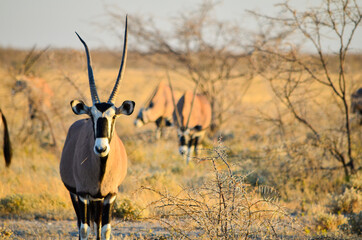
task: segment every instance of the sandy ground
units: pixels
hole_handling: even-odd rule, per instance
[[[78,234],[76,226],[76,221],[68,221],[66,220],[58,221],[16,220],[0,219],[0,239],[73,239],[78,239]],[[112,239],[165,239],[171,236],[159,224],[151,222],[127,222],[114,220],[112,223]],[[89,239],[95,239],[93,234],[91,234]]]

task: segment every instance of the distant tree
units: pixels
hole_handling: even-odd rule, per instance
[[[302,11],[295,10],[287,1],[279,5],[282,9],[282,14],[276,18],[253,13],[260,19],[266,20],[275,32],[267,28],[261,31],[255,41],[255,48],[258,52],[255,56],[255,66],[258,72],[268,80],[275,95],[297,122],[307,128],[311,133],[310,139],[313,139],[313,144],[329,153],[332,158],[338,161],[343,168],[347,178],[357,170],[353,149],[349,104],[350,87],[351,81],[347,73],[346,59],[353,38],[361,22],[362,17],[360,7],[355,0],[323,0],[323,4],[319,7],[309,9]],[[327,125],[318,125],[307,113],[314,110],[305,103],[311,100],[309,91],[316,85],[322,86],[329,92],[331,97],[330,101],[335,104],[342,118],[343,128],[339,122],[327,122]],[[329,39],[337,40],[337,46],[333,49],[327,45]],[[302,52],[302,43],[307,43],[311,45],[308,49],[309,53]],[[324,166],[319,166],[322,170]]]
[[[161,67],[170,69],[175,73],[179,74],[186,79],[191,80],[189,89],[194,89],[193,83],[198,85],[198,92],[206,95],[211,103],[213,115],[212,118],[212,130],[216,131],[226,122],[239,111],[242,98],[250,85],[253,73],[250,69],[250,49],[242,44],[243,36],[239,25],[223,20],[218,19],[214,11],[217,3],[210,1],[205,1],[195,10],[184,12],[170,21],[172,26],[169,30],[165,30],[156,25],[152,17],[148,18],[134,15],[130,16],[130,35],[134,37],[136,42],[134,46],[138,51],[142,52],[144,57],[150,57],[149,61]],[[124,17],[110,9],[108,11],[111,18],[109,29],[119,29],[119,25]]]

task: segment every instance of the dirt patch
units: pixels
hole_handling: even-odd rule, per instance
[[[0,219],[0,239],[74,239],[78,239],[78,232],[75,220],[48,221],[26,220],[8,220]],[[129,222],[114,220],[112,223],[112,239],[164,239],[170,237],[169,233],[157,223],[145,221],[139,222]],[[93,234],[91,234],[89,239],[95,239]]]

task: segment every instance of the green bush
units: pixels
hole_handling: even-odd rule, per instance
[[[19,194],[14,194],[16,195],[11,195],[7,196],[4,198],[0,199],[0,213],[3,214],[12,214],[27,213],[31,211],[34,207],[34,200],[32,196],[28,195],[27,196]]]
[[[361,203],[362,199],[359,191],[353,188],[348,189],[348,187],[342,195],[332,195],[330,200],[329,207],[330,208],[332,213],[338,213],[349,214],[359,212],[361,209]]]
[[[128,199],[125,198],[118,201],[116,201],[113,211],[113,216],[124,220],[139,220],[142,216],[142,211],[141,207],[136,204],[132,203],[132,201]]]
[[[362,189],[362,172],[358,172],[358,173],[352,176],[351,175],[350,182],[351,186],[358,191],[361,191]]]
[[[32,194],[15,194],[13,195],[9,195],[5,197],[0,199],[0,215],[21,216],[35,217],[33,216],[41,217],[48,217],[55,218],[61,211],[65,210],[67,206],[66,203],[58,199],[54,196],[47,194],[34,195]]]
[[[332,231],[337,230],[340,225],[347,223],[347,219],[342,215],[338,214],[338,215],[327,213],[319,213],[315,218],[316,229],[319,231]]]

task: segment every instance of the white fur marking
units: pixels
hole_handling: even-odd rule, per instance
[[[90,229],[88,225],[88,224],[85,223],[84,225],[82,222],[79,230],[80,239],[88,239],[89,233],[90,233]]]
[[[115,200],[117,196],[115,195],[110,198],[106,198],[104,202],[104,205],[113,203]]]
[[[96,222],[93,222],[93,230],[95,235],[97,236],[97,226]]]
[[[108,138],[96,138],[95,144],[94,146],[94,150],[95,154],[96,154],[101,157],[107,156],[110,150],[109,141],[108,143]],[[103,148],[107,149],[103,152],[99,153],[96,149],[96,148],[101,149],[105,149]]]
[[[185,155],[186,154],[188,149],[187,146],[180,146],[179,149],[179,151],[181,155]]]
[[[137,118],[134,122],[134,125],[137,127],[142,127],[144,125],[142,121],[138,119]]]
[[[84,198],[80,196],[79,195],[79,199],[85,204],[88,204],[88,199]]]
[[[192,148],[188,148],[187,159],[186,158],[186,163],[189,164],[189,162],[193,153],[193,148],[191,147]]]
[[[109,224],[107,224],[103,226],[101,230],[101,235],[102,239],[106,239],[106,240],[110,239],[111,231],[111,225]]]

